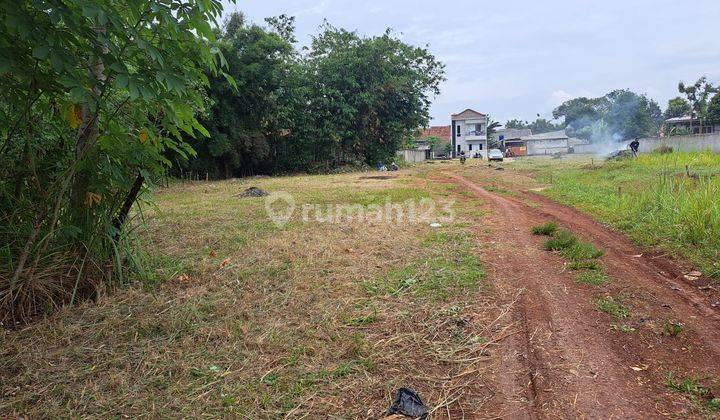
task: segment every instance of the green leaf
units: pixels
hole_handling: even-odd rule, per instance
[[[129,75],[126,73],[120,73],[117,75],[116,82],[116,86],[121,89],[125,88],[128,86],[129,80]]]
[[[33,57],[34,57],[41,60],[45,60],[48,56],[50,52],[50,46],[48,45],[37,45],[33,50]]]
[[[64,68],[64,63],[63,58],[61,54],[54,50],[50,53],[51,64],[53,68],[56,72],[61,72]]]

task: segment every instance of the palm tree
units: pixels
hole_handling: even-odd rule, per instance
[[[488,123],[486,132],[488,140],[488,144],[489,148],[496,148],[498,145],[498,141],[493,138],[493,134],[495,134],[498,128],[502,126],[502,124],[496,121],[493,121],[488,115]]]

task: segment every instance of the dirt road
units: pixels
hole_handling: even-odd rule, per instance
[[[711,305],[719,298],[682,279],[683,267],[670,259],[639,248],[623,235],[577,211],[530,192],[518,192],[512,195],[490,192],[477,183],[453,172],[446,172],[447,179],[485,201],[490,211],[484,226],[486,239],[494,246],[484,257],[489,271],[489,278],[498,292],[508,300],[517,299],[512,320],[518,332],[506,341],[497,385],[505,395],[504,416],[514,418],[576,417],[591,418],[655,418],[675,415],[701,417],[709,414],[702,408],[717,387],[720,374],[720,310]],[[531,234],[531,227],[552,220],[605,251],[601,263],[612,281],[602,286],[579,284],[561,256],[542,249],[542,239]],[[703,397],[689,397],[688,393],[674,392],[667,385],[670,372],[676,379],[695,378],[712,391]],[[630,309],[630,319],[619,320],[595,309],[595,301],[602,296],[613,296]],[[676,336],[669,336],[664,327],[668,321],[681,322],[685,329]],[[623,324],[629,332],[617,331],[617,324]]]

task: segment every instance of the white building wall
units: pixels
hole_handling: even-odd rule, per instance
[[[549,139],[547,140],[529,140],[526,142],[527,150],[527,155],[551,155],[557,153],[568,153],[568,139]]]
[[[487,119],[483,120],[455,120],[455,134],[456,144],[454,150],[456,157],[459,153],[459,151],[464,151],[467,157],[471,157],[480,152],[483,158],[487,160],[487,135],[476,136],[467,134],[468,125],[473,124],[483,124],[483,128],[486,133],[487,126]],[[458,145],[461,148],[458,150]]]

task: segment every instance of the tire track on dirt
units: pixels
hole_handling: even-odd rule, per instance
[[[654,299],[657,287],[649,285],[647,277],[656,275],[657,270],[630,267],[622,258],[635,249],[626,239],[570,209],[553,202],[538,200],[539,208],[532,208],[520,200],[495,194],[457,174],[445,173],[453,182],[466,188],[487,203],[493,211],[487,218],[496,240],[497,257],[487,262],[490,278],[503,295],[509,296],[518,290],[522,291],[514,313],[514,321],[523,329],[516,339],[508,341],[501,367],[511,373],[512,379],[499,378],[499,383],[508,400],[517,402],[516,395],[524,395],[529,402],[524,411],[526,417],[604,417],[645,418],[666,415],[688,405],[682,396],[669,392],[664,385],[664,373],[671,367],[687,372],[695,372],[694,368],[717,369],[720,354],[716,345],[716,334],[710,331],[711,321],[693,320],[684,341],[669,343],[649,328],[629,335],[609,331],[610,317],[593,309],[592,302],[598,291],[575,283],[573,277],[564,268],[564,260],[555,254],[541,250],[539,240],[530,233],[531,227],[552,218],[584,237],[588,237],[608,251],[603,261],[610,275],[624,279],[617,287],[630,288],[640,296],[641,310],[651,320],[660,319],[668,308],[659,315],[657,302],[672,298],[664,293]],[[684,311],[696,306],[674,296],[671,306]],[[677,348],[689,343],[699,349],[690,354],[678,354]],[[521,403],[507,404],[514,413],[508,416],[517,417]],[[643,372],[635,372],[630,366],[642,366],[646,363],[652,367]]]

